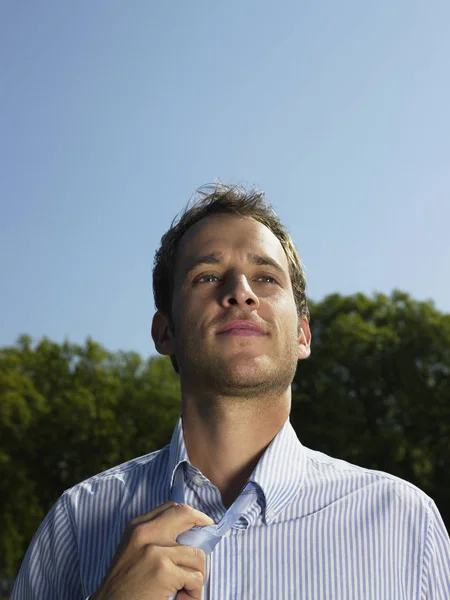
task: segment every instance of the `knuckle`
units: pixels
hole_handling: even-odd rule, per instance
[[[204,551],[200,548],[196,547],[192,547],[192,550],[195,558],[199,560],[202,564],[203,563],[206,561],[206,556]]]
[[[162,554],[160,554],[155,560],[155,566],[156,572],[160,575],[158,576],[163,576],[170,572],[172,568],[172,561],[166,556]]]
[[[203,584],[204,578],[203,574],[199,571],[194,571],[192,574],[194,581],[199,583],[202,584]]]
[[[157,548],[153,544],[149,544],[143,549],[144,556],[146,560],[147,561],[151,563],[158,563],[159,557],[160,555]]]
[[[182,514],[188,514],[190,513],[192,509],[186,504],[178,504],[173,508]]]
[[[180,504],[173,508],[176,509],[180,519],[187,523],[194,525],[196,521],[198,515],[198,511],[186,504]]]
[[[140,523],[135,526],[131,534],[131,542],[134,546],[138,547],[142,546],[147,543],[148,533],[148,525],[145,523]]]

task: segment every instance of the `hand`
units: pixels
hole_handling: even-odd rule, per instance
[[[204,553],[201,549],[177,544],[176,537],[194,526],[204,526],[213,524],[212,520],[205,514],[186,505],[168,502],[135,519],[127,526],[114,558],[101,586],[91,600],[164,600],[181,590],[177,595],[177,600],[200,600],[206,574]]]

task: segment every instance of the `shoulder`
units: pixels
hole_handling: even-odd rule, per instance
[[[306,480],[311,487],[315,488],[319,485],[328,489],[333,497],[332,489],[340,497],[351,497],[356,501],[364,500],[366,504],[372,504],[380,509],[384,507],[387,509],[395,507],[405,513],[415,513],[418,519],[421,512],[426,522],[427,517],[431,517],[434,509],[434,502],[426,493],[415,485],[395,475],[382,471],[359,466],[341,459],[335,458],[315,450],[305,448],[307,459],[307,471]]]
[[[39,598],[56,597],[73,598],[85,597],[97,588],[110,562],[122,535],[123,530],[130,518],[146,512],[160,503],[165,494],[166,480],[165,476],[168,454],[168,445],[161,450],[133,459],[80,482],[63,493],[43,520],[29,547],[18,578],[15,598],[23,598],[27,593]]]
[[[141,490],[146,488],[150,496],[158,496],[165,486],[166,480],[166,470],[169,453],[169,445],[159,450],[133,459],[92,476],[68,489],[63,494],[61,499],[70,511],[79,512],[82,507],[91,504],[102,505],[104,511],[107,506],[119,505],[123,507],[125,498],[133,498]]]
[[[142,456],[134,458],[130,460],[115,466],[100,473],[92,476],[71,488],[72,490],[76,490],[79,486],[94,485],[105,483],[112,480],[121,480],[128,479],[134,476],[138,476],[147,471],[155,468],[161,460],[168,456],[169,445],[164,448]]]

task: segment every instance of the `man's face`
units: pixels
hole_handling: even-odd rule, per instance
[[[174,329],[172,333],[173,349],[179,366],[181,383],[185,389],[217,392],[224,395],[243,396],[271,395],[285,392],[292,382],[298,359],[309,355],[309,327],[306,319],[299,322],[289,274],[287,258],[279,241],[269,229],[255,220],[226,214],[220,214],[204,218],[189,229],[180,241],[175,274],[172,313]]]

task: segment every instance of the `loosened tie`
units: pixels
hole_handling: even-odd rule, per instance
[[[235,501],[229,508],[218,524],[201,527],[195,527],[188,531],[181,534],[177,537],[177,542],[184,545],[199,547],[208,555],[220,541],[227,531],[234,525],[253,503],[257,496],[256,485],[252,482],[247,482]],[[184,503],[184,473],[182,468],[178,468],[175,474],[171,497],[171,499],[178,503]]]
[[[211,554],[213,550],[228,530],[234,525],[253,503],[257,496],[256,485],[252,482],[247,482],[236,500],[229,508],[218,524],[201,527],[194,526],[192,529],[181,534],[177,538],[177,542],[181,544],[201,548],[207,555]],[[171,500],[181,504],[185,502],[184,487],[184,473],[183,468],[178,467],[174,479],[171,495]],[[176,598],[176,594],[168,599],[172,600]]]
[[[204,527],[194,527],[188,531],[180,534],[177,538],[177,542],[186,546],[194,546],[197,548],[201,548],[206,555],[211,553],[226,533],[241,517],[250,507],[257,497],[256,486],[252,481],[248,481],[239,495],[221,519],[216,525],[207,525]],[[184,504],[184,473],[183,468],[178,467],[175,473],[170,499],[179,504]],[[168,599],[171,600],[176,599],[176,593]]]

